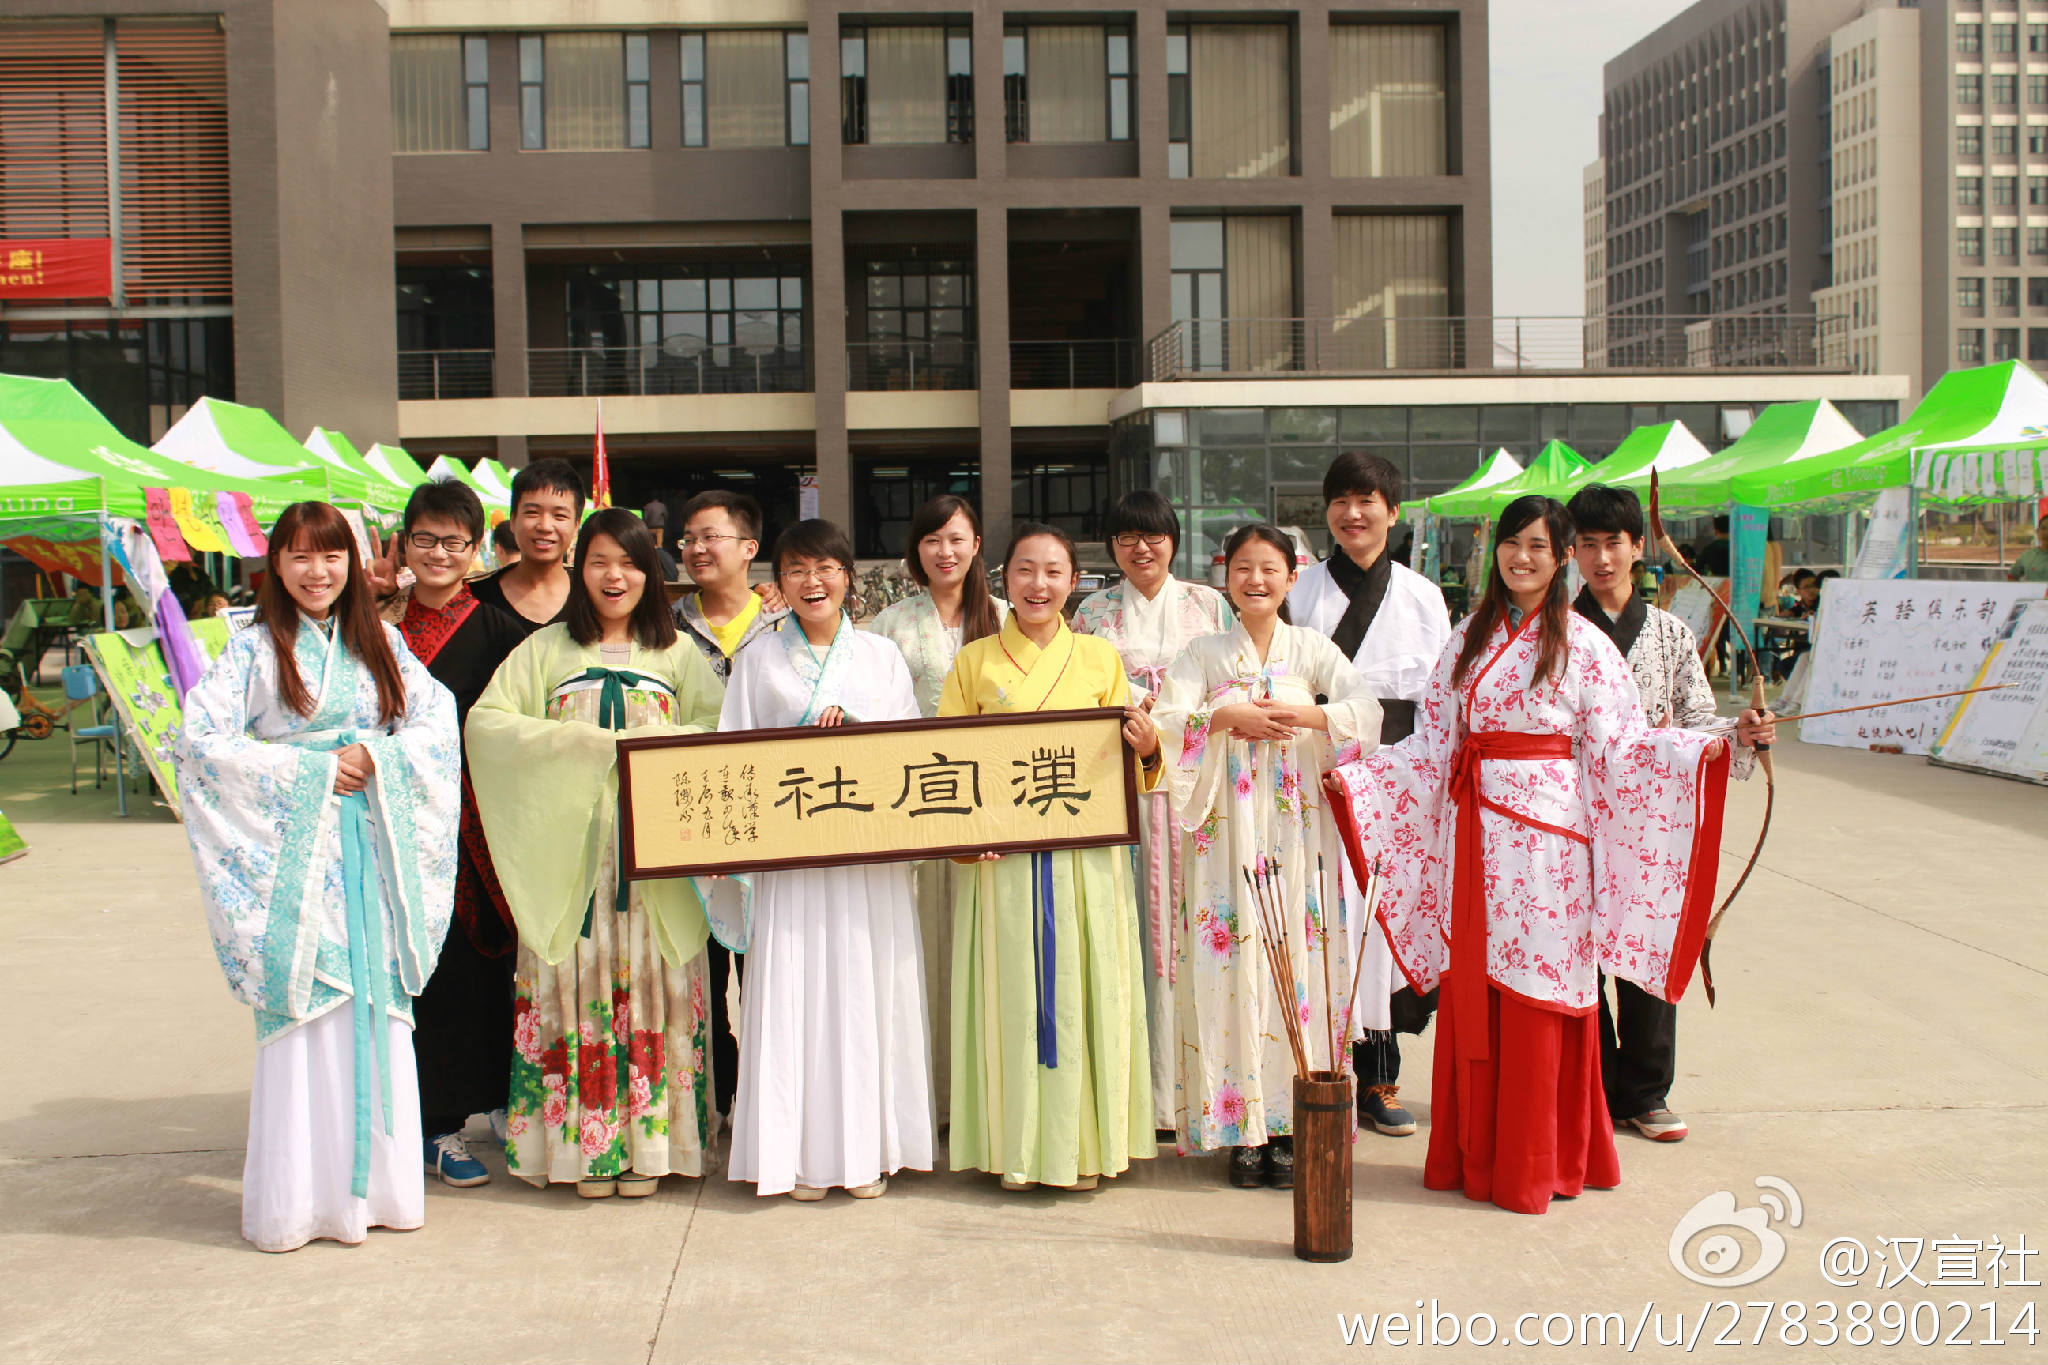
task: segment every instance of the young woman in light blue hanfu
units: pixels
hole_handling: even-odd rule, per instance
[[[453,700],[379,618],[348,524],[333,507],[309,501],[288,507],[271,533],[256,622],[235,637],[186,699],[176,764],[180,802],[218,959],[234,994],[255,1010],[258,1040],[243,1186],[243,1236],[265,1251],[289,1251],[319,1237],[360,1243],[371,1226],[414,1229],[424,1222],[424,1172],[410,1002],[427,984],[452,914],[461,763]]]

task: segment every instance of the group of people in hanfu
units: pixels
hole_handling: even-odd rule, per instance
[[[671,607],[650,528],[622,508],[586,513],[580,476],[560,460],[526,465],[512,485],[516,563],[472,578],[486,517],[461,483],[416,488],[388,553],[323,502],[292,505],[273,529],[257,614],[187,697],[178,786],[218,960],[257,1024],[242,1233],[266,1251],[423,1225],[427,1173],[458,1187],[490,1179],[465,1132],[484,1115],[513,1177],[594,1198],[650,1196],[664,1178],[709,1176],[729,1122],[728,1177],[800,1201],[881,1196],[897,1171],[984,1171],[1008,1189],[1090,1190],[1171,1144],[1242,1188],[1292,1185],[1294,1125],[1286,1012],[1339,1022],[1310,1064],[1356,1075],[1360,1132],[1409,1135],[1398,1034],[1437,1024],[1425,1184],[1526,1213],[1619,1179],[1616,1127],[1670,1141],[1675,1009],[1704,941],[1729,758],[1771,738],[1767,712],[1722,725],[1685,626],[1633,594],[1644,519],[1632,494],[1594,486],[1567,507],[1533,496],[1506,508],[1473,613],[1454,627],[1439,590],[1388,553],[1402,481],[1385,459],[1344,453],[1324,480],[1331,557],[1303,569],[1289,534],[1248,523],[1227,537],[1223,592],[1174,577],[1183,528],[1163,496],[1133,491],[1106,510],[1104,534],[1122,580],[1078,603],[1076,547],[1062,530],[1026,523],[1003,549],[997,597],[973,505],[941,495],[911,519],[906,566],[921,590],[857,629],[846,607],[856,565],[844,531],[816,519],[779,535],[756,586],[761,511],[741,494],[706,492],[682,509],[675,548],[695,587]],[[1121,707],[1143,838],[1129,845],[647,880],[621,875],[618,742],[621,738]],[[1256,874],[1295,968],[1292,999],[1269,967],[1251,894]],[[1576,554],[1585,586],[1573,600],[1565,569]]]

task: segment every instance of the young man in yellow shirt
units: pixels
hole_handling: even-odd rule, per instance
[[[732,658],[757,634],[772,627],[785,611],[778,597],[771,606],[749,586],[749,569],[760,548],[761,514],[758,502],[744,494],[716,489],[693,497],[683,510],[678,544],[682,565],[697,588],[677,601],[674,614],[679,628],[697,645],[722,681],[729,675]]]

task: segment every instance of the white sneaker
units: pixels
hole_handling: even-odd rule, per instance
[[[493,1136],[502,1147],[506,1143],[508,1135],[508,1112],[506,1108],[497,1108],[487,1113],[487,1120]]]

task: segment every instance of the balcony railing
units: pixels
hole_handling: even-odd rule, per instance
[[[975,342],[962,338],[854,342],[848,344],[848,389],[856,391],[969,390],[979,386]]]
[[[398,356],[398,388],[401,401],[492,397],[494,393],[494,353],[489,350],[429,350],[425,351],[399,351]]]
[[[638,346],[537,349],[528,351],[528,388],[533,396],[554,397],[785,393],[808,391],[809,385],[804,348],[774,343],[752,345],[703,343],[693,337],[672,337],[662,343]]]
[[[1147,344],[1144,378],[1154,381],[1205,374],[1234,375],[1298,372],[1365,375],[1393,371],[1539,371],[1680,370],[1700,368],[1823,370],[1842,367],[1838,339],[1848,323],[1841,315],[1726,314],[1709,316],[1483,317],[1422,317],[1330,319],[1202,319],[1178,321]]]
[[[1137,343],[1130,339],[1010,342],[1012,389],[1128,388],[1138,380]]]

